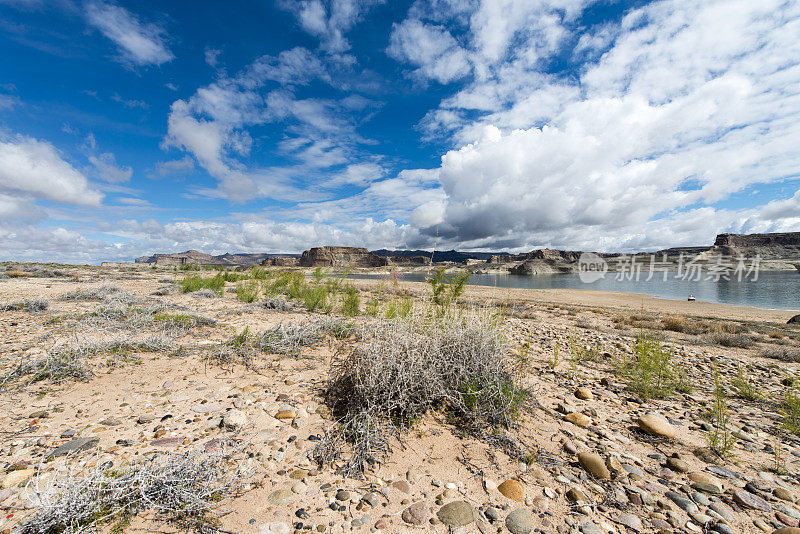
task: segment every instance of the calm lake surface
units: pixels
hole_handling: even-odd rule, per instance
[[[472,274],[467,284],[503,288],[564,289],[582,289],[645,294],[667,299],[684,300],[691,294],[699,301],[750,306],[762,308],[796,310],[800,309],[800,272],[759,272],[756,280],[685,280],[674,277],[674,273],[669,273],[667,280],[663,281],[663,275],[656,273],[649,282],[645,273],[639,280],[617,280],[616,273],[608,273],[603,279],[590,283],[581,282],[578,274],[535,275],[531,276],[499,274]],[[398,275],[402,281],[425,281],[428,275],[421,273],[405,273]],[[389,275],[351,274],[350,279],[390,279]]]

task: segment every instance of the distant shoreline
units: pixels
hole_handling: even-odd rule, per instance
[[[632,312],[639,311],[734,320],[759,321],[784,324],[794,315],[800,312],[786,309],[772,309],[730,304],[723,304],[697,301],[693,302],[668,299],[640,293],[627,293],[590,289],[516,289],[497,288],[489,286],[469,285],[465,287],[464,297],[470,299],[502,301],[506,300],[546,304],[574,306],[585,308],[606,308]],[[428,291],[428,285],[422,282],[398,281],[398,287],[417,293],[424,293]],[[372,279],[351,279],[352,283],[364,288],[373,289],[383,281]]]

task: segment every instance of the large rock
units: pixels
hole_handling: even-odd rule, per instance
[[[790,318],[787,322],[787,324],[800,324],[800,314],[799,314]]]
[[[303,252],[299,261],[299,265],[303,267],[380,267],[389,265],[389,259],[371,253],[365,248],[356,247],[324,246],[322,247],[315,247]]]
[[[648,412],[637,420],[638,427],[648,434],[659,437],[662,437],[671,439],[675,437],[676,431],[674,427],[662,416],[655,412]]]
[[[446,525],[453,527],[458,527],[467,525],[474,521],[474,511],[471,505],[465,501],[455,501],[443,506],[437,513],[437,518]]]

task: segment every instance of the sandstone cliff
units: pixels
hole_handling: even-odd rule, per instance
[[[135,263],[149,264],[166,267],[190,265],[206,265],[239,266],[247,267],[262,264],[266,259],[283,258],[290,258],[290,255],[282,255],[262,253],[246,254],[248,253],[234,254],[228,253],[220,255],[212,255],[194,250],[177,253],[158,253],[151,256],[143,256],[135,259]],[[292,260],[287,260],[290,264]]]
[[[300,258],[299,265],[303,267],[337,267],[341,268],[354,267],[382,267],[390,264],[390,260],[384,257],[378,256],[369,252],[366,248],[354,247],[328,246],[315,247],[303,252]]]

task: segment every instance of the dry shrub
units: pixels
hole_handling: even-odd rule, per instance
[[[227,511],[222,508],[222,501],[242,491],[246,480],[254,473],[234,447],[224,442],[218,449],[207,452],[159,453],[133,464],[113,469],[105,463],[83,474],[70,467],[57,472],[51,485],[40,493],[41,503],[36,512],[22,523],[19,534],[53,534],[107,531],[109,524],[112,532],[121,532],[137,514],[148,512],[156,523],[166,523],[179,530],[202,532],[214,532],[218,516]]]
[[[128,360],[130,355],[135,353],[163,351],[171,348],[170,340],[160,337],[150,337],[141,339],[120,338],[100,341],[96,340],[70,344],[56,345],[37,358],[22,361],[0,380],[0,387],[10,384],[26,385],[45,380],[54,383],[60,383],[68,380],[87,381],[94,375],[87,360],[97,356],[109,356],[115,360]]]
[[[0,311],[24,311],[31,312],[46,311],[50,305],[49,301],[42,299],[25,299],[25,300],[2,305],[0,305]]]
[[[683,316],[668,316],[661,319],[663,329],[676,332],[697,335],[702,333],[706,330],[696,321],[691,321]]]
[[[782,346],[771,346],[761,351],[760,355],[763,357],[790,362],[800,362],[800,349],[792,347]]]
[[[204,288],[193,292],[191,292],[191,296],[195,298],[216,298],[219,296],[216,292],[211,289]]]
[[[328,403],[341,418],[339,423],[314,450],[314,458],[321,463],[336,465],[344,476],[355,476],[363,473],[364,465],[389,451],[389,439],[431,409],[446,408],[460,429],[482,436],[510,426],[526,395],[510,372],[509,351],[497,316],[483,310],[459,311],[451,308],[442,313],[429,314],[416,310],[404,318],[368,324],[359,329],[357,343],[338,353],[331,366],[327,392]]]
[[[211,326],[217,323],[212,319],[187,313],[179,309],[175,309],[160,303],[156,304],[146,304],[130,298],[125,294],[109,299],[81,318],[80,327],[87,331],[102,330],[106,331],[121,330],[146,331],[164,336],[175,337],[186,335],[193,329],[204,326]]]
[[[224,368],[236,364],[244,365],[246,368],[258,371],[261,367],[257,358],[262,354],[277,354],[287,356],[299,356],[302,348],[312,346],[322,341],[328,334],[340,339],[348,337],[352,331],[352,325],[340,319],[325,317],[311,320],[297,324],[280,324],[263,332],[251,333],[247,327],[241,332],[218,346],[210,353],[205,356],[205,360],[210,360]]]
[[[708,344],[717,345],[725,347],[748,348],[752,347],[756,342],[750,336],[742,334],[735,334],[724,331],[715,331],[704,335],[704,339]]]
[[[263,302],[263,307],[267,309],[283,312],[299,311],[298,307],[292,303],[287,301],[284,297],[279,295],[275,297],[267,297]]]
[[[62,295],[59,300],[72,301],[98,301],[107,300],[113,297],[119,298],[123,295],[129,295],[118,286],[111,284],[104,284],[99,286],[84,288],[80,288]]]

